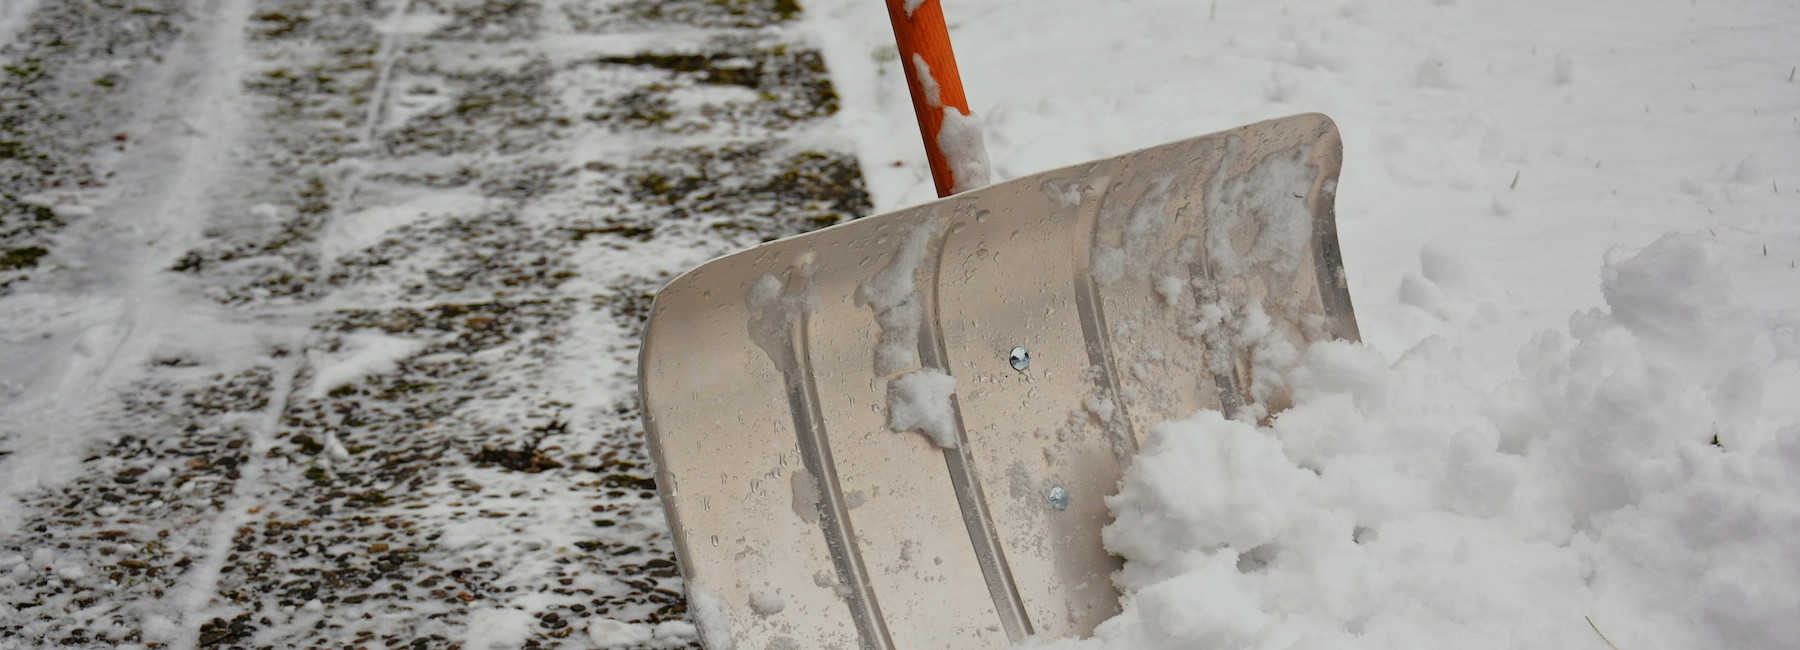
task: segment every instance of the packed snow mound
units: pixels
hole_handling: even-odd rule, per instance
[[[1054,648],[1121,648],[1460,647],[1779,648],[1800,636],[1800,558],[1788,550],[1800,533],[1800,422],[1769,420],[1760,411],[1764,381],[1792,383],[1795,361],[1777,352],[1771,323],[1737,297],[1711,243],[1696,237],[1670,234],[1638,253],[1608,255],[1601,283],[1607,306],[1574,315],[1567,332],[1546,331],[1518,353],[1518,372],[1497,388],[1446,339],[1430,338],[1392,362],[1366,345],[1338,342],[1313,346],[1289,376],[1296,404],[1264,427],[1207,411],[1153,428],[1110,506],[1117,520],[1105,529],[1106,546],[1127,560],[1115,579],[1124,592],[1124,611],[1084,640],[1036,640],[1029,645]]]

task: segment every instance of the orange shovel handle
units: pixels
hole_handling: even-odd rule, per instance
[[[967,115],[969,110],[949,39],[940,0],[924,0],[908,15],[905,8],[906,0],[885,0],[895,33],[901,65],[905,74],[938,196],[943,197],[954,193],[954,179],[938,138],[944,120],[943,107],[954,107],[959,113]],[[938,88],[938,101],[934,104],[922,82],[917,60],[923,60]]]

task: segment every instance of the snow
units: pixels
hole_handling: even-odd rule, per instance
[[[87,647],[590,647],[590,623],[601,618],[642,627],[656,647],[694,646],[697,628],[683,621],[683,581],[655,493],[634,394],[637,334],[654,288],[710,256],[867,212],[856,183],[795,187],[792,179],[854,178],[854,164],[827,117],[835,104],[813,50],[768,3],[648,21],[605,2],[551,0],[514,11],[483,11],[481,0],[426,2],[147,0],[133,3],[0,2],[0,115],[29,146],[31,174],[9,153],[0,163],[0,473],[0,595],[5,644]],[[704,194],[683,186],[648,193],[632,180],[707,178]],[[804,282],[799,277],[776,302],[777,316],[805,306]],[[14,269],[21,245],[50,249],[34,267]],[[643,52],[697,55],[706,69],[649,57]],[[649,120],[607,112],[635,98]],[[26,566],[44,548],[45,566]]]
[[[855,296],[858,305],[867,307],[872,311],[880,332],[873,359],[875,374],[889,377],[917,365],[919,332],[923,315],[918,288],[918,275],[933,240],[943,228],[941,220],[927,220],[911,229],[897,242],[890,262],[858,287]]]
[[[919,431],[939,447],[949,449],[958,447],[957,423],[952,401],[957,381],[955,377],[936,369],[923,369],[906,374],[889,383],[887,398],[889,428],[896,432]]]
[[[696,581],[688,584],[687,589],[689,610],[700,638],[708,650],[733,650],[734,644],[729,620],[724,613],[717,598],[707,591],[704,585]]]
[[[672,620],[659,623],[653,628],[653,638],[681,641],[695,638],[698,633],[696,628],[692,623],[678,620]]]
[[[1206,216],[1215,226],[1209,228],[1206,246],[1207,259],[1224,274],[1243,274],[1258,266],[1271,266],[1280,277],[1292,275],[1305,258],[1302,252],[1313,236],[1312,222],[1304,202],[1286,193],[1284,188],[1309,187],[1315,173],[1297,151],[1270,156],[1248,172],[1226,179],[1223,174],[1214,175],[1215,185],[1206,194]],[[1254,225],[1259,226],[1248,251],[1240,252],[1232,241],[1233,233]],[[1228,144],[1228,152],[1221,167],[1232,168],[1237,162],[1243,144],[1234,141]]]
[[[961,192],[985,186],[991,181],[991,173],[980,118],[972,112],[964,112],[956,107],[943,105],[940,85],[936,80],[929,65],[921,55],[913,54],[911,61],[928,107],[942,110],[943,118],[935,141],[952,172],[952,192]]]
[[[1638,255],[1626,258],[1622,251],[1612,251],[1602,272],[1602,294],[1611,309],[1613,319],[1662,352],[1684,360],[1683,368],[1704,377],[1717,377],[1734,360],[1743,358],[1761,329],[1758,316],[1734,291],[1723,265],[1724,254],[1717,245],[1694,235],[1668,234]]]
[[[943,120],[936,140],[949,165],[953,180],[952,192],[962,192],[988,185],[991,179],[990,163],[986,152],[981,121],[974,113],[963,113],[953,107],[945,106],[943,110]]]
[[[13,0],[0,9],[0,43],[9,42],[16,31],[26,18],[36,7],[38,0]]]
[[[777,593],[760,592],[752,594],[750,603],[752,610],[760,616],[766,617],[779,613],[785,609],[785,599]]]
[[[316,369],[312,379],[309,397],[314,400],[324,398],[333,390],[370,376],[392,371],[398,362],[413,356],[428,347],[429,341],[399,338],[374,332],[361,332],[345,336],[343,345],[334,353],[316,352],[310,361]]]
[[[1785,647],[1800,636],[1800,560],[1782,551],[1800,527],[1800,404],[1781,397],[1800,393],[1800,221],[1800,104],[1792,84],[1800,12],[1787,5],[1610,0],[1576,5],[1539,0],[1498,4],[1365,0],[1285,3],[1152,1],[1095,7],[1073,0],[970,0],[945,6],[971,106],[985,117],[986,145],[999,181],[1295,112],[1331,114],[1345,137],[1345,166],[1337,194],[1338,230],[1364,343],[1270,352],[1256,370],[1294,391],[1294,407],[1258,424],[1258,414],[1201,413],[1157,427],[1110,506],[1118,520],[1105,530],[1108,547],[1124,556],[1124,612],[1088,639],[1033,639],[1030,644],[1061,648],[1325,647]],[[934,194],[919,146],[891,127],[912,119],[896,62],[867,49],[886,38],[878,10],[850,0],[825,0],[807,6],[833,67],[878,211],[931,200]],[[1255,345],[1255,316],[1229,303],[1192,304],[1186,276],[1144,266],[1130,239],[1157,236],[1159,223],[1134,223],[1122,246],[1092,252],[1100,284],[1153,274],[1169,307],[1193,310],[1194,335],[1225,334],[1229,345]],[[1305,233],[1271,233],[1267,261]],[[1245,197],[1241,205],[1280,209],[1279,197]]]
[[[647,643],[653,639],[655,627],[618,621],[610,618],[598,617],[591,620],[586,631],[598,648],[631,647]]]
[[[16,601],[8,633],[55,644],[76,628],[123,642],[198,648],[213,617],[260,608],[257,633],[228,643],[349,645],[358,630],[493,648],[552,642],[540,616],[556,608],[572,626],[567,645],[731,645],[719,604],[692,584],[694,622],[652,619],[682,586],[678,576],[621,575],[657,589],[626,587],[595,564],[666,557],[668,532],[651,498],[588,480],[603,437],[630,430],[630,329],[609,318],[675,271],[779,229],[712,236],[729,218],[683,202],[687,221],[648,222],[661,239],[569,245],[569,217],[614,209],[649,221],[661,208],[603,202],[635,191],[615,175],[743,176],[659,153],[782,137],[794,149],[854,146],[878,212],[935,198],[905,89],[883,9],[868,0],[807,1],[800,28],[825,51],[839,108],[797,132],[703,115],[702,107],[759,118],[772,102],[742,87],[713,88],[677,73],[593,62],[654,47],[717,54],[712,38],[768,37],[803,50],[793,26],[580,33],[571,23],[594,3],[545,2],[541,24],[510,35],[505,15],[479,19],[474,41],[440,38],[473,3],[320,3],[318,32],[281,41],[264,2],[229,0],[206,12],[181,4],[67,34],[84,48],[69,80],[75,103],[30,105],[45,114],[95,112],[94,125],[62,125],[105,183],[67,182],[27,201],[66,221],[42,267],[0,295],[1,590]],[[1269,419],[1202,412],[1157,427],[1116,497],[1107,544],[1123,556],[1124,612],[1088,639],[1033,639],[1060,648],[1233,646],[1771,648],[1791,646],[1800,604],[1800,351],[1800,101],[1794,76],[1800,9],[1783,3],[1628,0],[1428,3],[1405,0],[1224,1],[959,0],[946,7],[973,109],[946,115],[946,151],[982,150],[1000,180],[1301,111],[1333,115],[1347,143],[1337,222],[1364,342],[1267,351],[1256,370],[1294,391],[1294,407]],[[871,363],[892,379],[891,425],[945,442],[953,376],[918,368],[919,274],[933,232],[891,233],[900,253],[858,296],[883,332]],[[371,567],[372,545],[329,541],[350,533],[390,535],[418,546],[402,579],[447,573],[445,597],[388,598],[381,589],[290,595],[289,577]],[[1146,268],[1128,247],[1094,252],[1100,284],[1155,271],[1171,307],[1194,308],[1194,334],[1252,346],[1266,329],[1244,306],[1190,303],[1184,277]],[[488,441],[507,447],[572,420],[561,473],[461,466]],[[773,338],[809,301],[805,277],[767,278],[751,286]],[[593,107],[620,104],[630,83],[666,90],[668,121],[623,128]],[[528,270],[517,242],[552,268],[574,258],[581,276],[553,287],[452,280]],[[283,68],[347,71],[343,83],[288,97],[247,82]],[[386,150],[414,120],[440,120],[460,159]],[[295,169],[318,173],[330,206],[280,238],[297,209]],[[60,5],[26,0],[0,6],[0,43],[22,48],[28,19]],[[239,529],[286,530],[275,559],[234,551]],[[348,427],[328,397],[342,386],[381,395]],[[259,282],[306,273],[321,296],[285,296]],[[437,392],[462,410],[426,417],[408,396]],[[136,90],[107,94],[89,73],[123,69]],[[539,88],[512,61],[542,56],[556,73]],[[364,507],[401,528],[336,529]],[[544,196],[518,195],[536,165],[556,171]],[[1129,407],[1129,395],[1082,405],[1103,421]],[[201,270],[169,272],[189,252],[216,253]],[[62,13],[107,17],[134,11],[104,3]],[[109,446],[125,435],[166,447],[143,453]],[[478,351],[427,348],[452,332]],[[485,109],[496,97],[560,102]],[[395,463],[422,483],[379,477]],[[1062,202],[1081,198],[1078,188],[1043,188]],[[269,105],[313,112],[274,119]],[[1250,192],[1242,206],[1282,207]],[[457,181],[463,163],[487,175]]]
[[[1520,352],[1512,375],[1496,389],[1482,386],[1484,374],[1442,339],[1431,339],[1393,361],[1367,346],[1339,342],[1314,346],[1290,377],[1297,403],[1264,428],[1207,411],[1154,428],[1110,505],[1117,519],[1104,530],[1107,546],[1128,560],[1116,580],[1128,593],[1125,613],[1102,626],[1094,639],[1044,644],[1056,648],[1184,648],[1220,643],[1244,647],[1285,647],[1299,640],[1323,646],[1571,647],[1593,641],[1589,620],[1622,647],[1779,647],[1800,632],[1790,613],[1800,604],[1800,560],[1784,549],[1800,527],[1800,482],[1790,477],[1800,454],[1800,423],[1759,423],[1755,381],[1732,380],[1718,370],[1775,363],[1776,356],[1742,343],[1772,331],[1752,318],[1746,327],[1695,327],[1698,314],[1744,317],[1717,258],[1714,244],[1691,236],[1669,236],[1634,254],[1616,253],[1605,267],[1602,293],[1621,298],[1573,316],[1566,332],[1549,331]],[[1663,344],[1668,331],[1682,331],[1687,349]]]
[[[941,87],[936,80],[928,63],[920,54],[912,54],[911,62],[921,90],[928,107],[935,108],[943,107]]]
[[[469,633],[465,643],[465,647],[483,650],[520,647],[528,637],[533,620],[529,614],[521,610],[498,608],[484,608],[471,611],[469,615]]]

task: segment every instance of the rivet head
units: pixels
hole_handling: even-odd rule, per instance
[[[1057,511],[1065,511],[1069,504],[1069,495],[1066,489],[1060,486],[1055,486],[1050,489],[1048,497],[1048,503],[1051,508]]]
[[[1011,367],[1017,371],[1023,372],[1029,368],[1030,364],[1030,355],[1027,349],[1023,347],[1016,347],[1011,350],[1008,360]]]

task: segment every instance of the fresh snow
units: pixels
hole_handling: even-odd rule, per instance
[[[944,105],[940,84],[935,78],[929,65],[921,55],[913,54],[911,61],[928,107],[941,110],[943,117],[935,141],[951,172],[953,194],[986,186],[991,180],[990,165],[986,150],[980,118],[972,112],[964,112],[956,107]]]
[[[912,54],[911,62],[923,97],[930,108],[938,108],[943,106],[941,86],[936,80],[928,63],[920,54]]]
[[[933,239],[941,233],[943,226],[941,220],[931,219],[917,225],[896,241],[893,255],[888,264],[856,288],[855,298],[858,304],[870,310],[881,333],[872,359],[874,372],[877,376],[892,376],[918,366],[918,339],[923,315],[918,276]]]
[[[1061,648],[1320,647],[1451,647],[1784,648],[1800,637],[1800,562],[1791,550],[1800,522],[1800,379],[1800,80],[1799,9],[1782,3],[1639,1],[1478,3],[1369,0],[1282,3],[1152,1],[1098,5],[1075,0],[969,0],[945,5],[971,107],[983,115],[996,181],[1301,111],[1332,115],[1345,137],[1345,166],[1337,194],[1338,230],[1364,343],[1329,343],[1272,362],[1296,404],[1265,424],[1204,412],[1156,428],[1110,505],[1118,520],[1105,530],[1108,547],[1128,559],[1118,576],[1126,610],[1087,640],[1033,639],[1028,645]],[[900,128],[911,114],[897,62],[882,52],[886,26],[872,2],[821,0],[810,4],[879,211],[934,198],[919,144]],[[1129,249],[1095,251],[1095,275],[1104,282],[1135,272]],[[1175,308],[1187,278],[1157,277]],[[1244,321],[1222,312],[1198,323]]]
[[[725,615],[717,598],[707,591],[704,584],[696,583],[688,583],[688,606],[699,636],[709,650],[733,650],[734,646],[729,619]]]
[[[530,11],[492,12],[488,2],[21,2],[0,5],[0,58],[35,57],[56,85],[0,87],[35,110],[30,142],[49,151],[54,180],[0,207],[45,208],[67,227],[18,241],[50,250],[31,272],[0,268],[0,646],[197,647],[430,643],[435,647],[731,646],[719,604],[696,587],[682,621],[668,537],[631,434],[633,329],[646,290],[707,257],[838,213],[747,189],[852,144],[877,212],[935,199],[884,8],[869,0],[806,1],[799,21],[696,10],[698,26],[578,0],[519,3]],[[1788,2],[1641,0],[1473,2],[1382,0],[1208,1],[956,0],[944,7],[993,178],[999,181],[1296,112],[1331,114],[1346,140],[1337,223],[1363,339],[1267,357],[1295,406],[1266,421],[1203,412],[1156,427],[1110,505],[1107,546],[1124,557],[1124,612],[1086,639],[1031,639],[1050,648],[1337,647],[1787,648],[1800,636],[1800,401],[1800,40],[1800,9]],[[916,352],[884,347],[870,361],[884,367],[921,423],[945,411],[954,378],[916,369]],[[805,75],[769,79],[770,98],[728,82],[731,56],[798,72],[813,46],[822,49],[836,94],[824,110]],[[899,340],[918,328],[914,261],[860,298]],[[806,304],[806,287],[771,277],[753,286],[774,319]],[[744,178],[748,213],[678,182]],[[1101,280],[1137,272],[1127,248],[1095,255]],[[705,72],[632,56],[647,50],[708,55]],[[38,14],[68,21],[67,43],[27,29]],[[1199,312],[1199,323],[1251,323],[1254,315]],[[1166,295],[1179,304],[1188,278],[1166,276]],[[1103,420],[1122,405],[1095,399],[1083,406]],[[371,580],[320,589],[325,573]],[[534,270],[567,283],[508,283]]]
[[[653,628],[642,625],[623,622],[607,618],[594,618],[586,629],[587,634],[591,637],[595,646],[601,648],[609,648],[630,647],[647,643],[654,637]]]
[[[781,612],[785,607],[785,599],[778,594],[766,592],[752,594],[750,603],[753,611],[762,616],[770,616]]]
[[[943,119],[936,140],[939,149],[944,155],[953,179],[952,191],[958,193],[983,187],[991,182],[991,170],[984,143],[982,124],[980,118],[972,112],[966,114],[953,107],[945,106],[943,110]]]
[[[1155,428],[1110,505],[1118,520],[1106,529],[1107,546],[1128,560],[1117,581],[1129,594],[1126,611],[1088,642],[1045,643],[1058,648],[1126,648],[1339,646],[1574,647],[1593,643],[1595,625],[1621,647],[1780,647],[1800,634],[1800,594],[1789,580],[1800,568],[1788,544],[1800,526],[1793,469],[1800,460],[1800,425],[1744,420],[1762,393],[1742,365],[1759,363],[1747,341],[1773,330],[1744,323],[1741,303],[1709,311],[1717,296],[1732,298],[1710,241],[1670,235],[1639,254],[1607,264],[1605,292],[1635,297],[1576,315],[1567,332],[1547,331],[1519,353],[1519,367],[1497,389],[1483,387],[1487,374],[1444,339],[1433,338],[1393,360],[1365,346],[1334,342],[1314,346],[1288,376],[1297,404],[1264,428],[1205,412]],[[1684,329],[1687,349],[1663,345],[1667,328]]]
[[[315,369],[309,395],[310,399],[323,399],[332,391],[369,377],[392,371],[398,363],[416,355],[428,346],[430,342],[388,336],[377,332],[362,332],[346,335],[337,351],[312,351],[310,362]]]
[[[521,610],[511,609],[487,608],[472,611],[469,615],[469,633],[464,646],[476,650],[496,650],[521,647],[529,635],[533,621],[529,613]]]
[[[956,418],[952,403],[957,381],[955,377],[937,369],[923,369],[906,374],[890,382],[887,397],[889,427],[896,432],[919,431],[940,448],[952,449],[958,446]]]
[[[653,290],[678,273],[721,253],[867,214],[868,200],[832,115],[839,103],[791,5],[666,2],[667,14],[606,0],[378,0],[66,0],[0,3],[0,641],[0,648],[594,647],[610,620],[630,627],[603,642],[670,649],[698,644],[642,435],[634,382],[640,332]],[[784,305],[804,305],[799,281]]]
[[[0,43],[10,42],[13,34],[23,22],[25,18],[36,8],[38,0],[14,0],[7,3],[4,7],[0,7]]]

